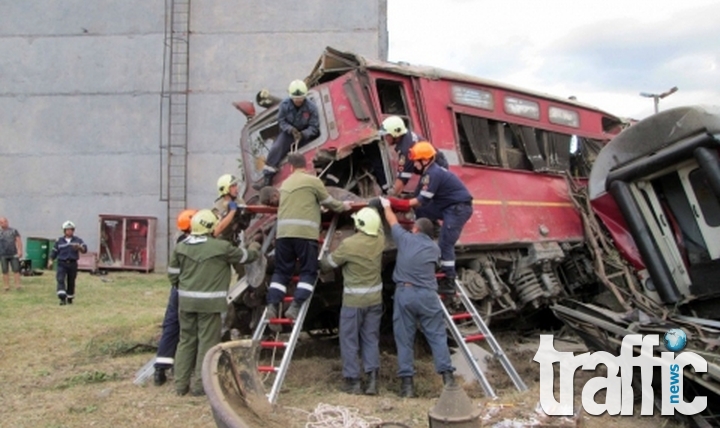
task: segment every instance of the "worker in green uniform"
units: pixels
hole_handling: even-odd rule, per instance
[[[336,250],[321,260],[321,269],[327,271],[341,267],[344,282],[342,308],[340,314],[339,335],[343,374],[345,381],[341,391],[353,394],[362,394],[360,359],[368,379],[364,394],[377,395],[377,379],[380,362],[379,347],[379,335],[382,312],[382,257],[385,246],[385,240],[380,216],[374,208],[366,207],[352,215],[357,233],[343,240]]]
[[[241,243],[240,233],[246,229],[252,218],[252,214],[246,212],[242,209],[246,202],[239,196],[238,182],[238,178],[230,174],[224,174],[217,180],[218,197],[212,210],[215,215],[220,219],[212,234],[213,237],[225,240],[238,247]],[[245,270],[242,264],[237,263],[232,266],[236,272],[238,280],[245,275]]]
[[[172,285],[178,287],[179,305],[180,338],[175,357],[175,382],[177,395],[185,395],[190,391],[192,395],[199,396],[204,394],[201,377],[202,362],[207,351],[221,341],[221,313],[227,310],[226,298],[231,276],[231,265],[235,263],[250,263],[259,257],[259,243],[253,242],[247,249],[235,246],[227,241],[213,238],[212,233],[218,222],[217,216],[211,210],[199,210],[191,219],[191,236],[176,246],[171,257],[168,273]],[[194,369],[192,389],[190,384]]]
[[[321,219],[321,205],[340,213],[351,208],[351,201],[340,202],[331,196],[320,179],[306,172],[306,159],[302,154],[294,153],[287,157],[293,173],[281,184],[277,223],[277,238],[275,244],[275,266],[267,296],[267,317],[270,319],[278,317],[277,305],[283,300],[298,261],[300,266],[299,281],[296,288],[293,301],[285,313],[286,318],[296,319],[302,303],[312,295],[317,277],[319,264],[318,260],[320,223]],[[272,323],[269,328],[276,331],[280,326]]]

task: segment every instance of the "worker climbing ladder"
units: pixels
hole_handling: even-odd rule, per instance
[[[467,344],[483,340],[488,343],[494,356],[501,364],[517,389],[522,392],[528,389],[490,330],[481,317],[469,297],[461,282],[455,278],[456,294],[462,304],[464,311],[459,313],[451,314],[443,300],[442,296],[439,296],[445,319],[448,328],[471,369],[487,396],[493,398],[497,396]],[[463,335],[456,321],[472,320],[477,330],[473,333]]]
[[[274,374],[273,384],[270,391],[267,395],[268,401],[273,405],[276,401],[288,370],[294,350],[301,332],[304,320],[306,316],[312,297],[312,293],[302,304],[296,320],[281,318],[267,319],[267,308],[263,313],[262,317],[253,335],[252,341],[259,344],[262,349],[271,349],[275,352],[282,352],[281,362],[279,366],[270,365],[258,366],[258,371],[261,373]],[[287,341],[277,340],[281,333],[276,334],[276,340],[264,340],[266,327],[268,328],[272,325],[292,325],[292,329],[289,337]],[[339,216],[336,213],[325,235],[318,259],[321,259],[330,247],[331,240],[335,233]],[[286,297],[282,302],[288,304],[293,301],[292,297]],[[317,284],[318,280],[316,279],[313,290]]]

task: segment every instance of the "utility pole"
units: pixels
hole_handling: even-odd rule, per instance
[[[673,87],[666,92],[659,94],[653,94],[642,92],[641,91],[640,96],[651,98],[653,98],[654,102],[654,111],[656,115],[659,110],[659,100],[664,98],[676,92],[678,89],[677,87]]]

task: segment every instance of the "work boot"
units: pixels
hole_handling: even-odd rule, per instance
[[[269,322],[269,320],[278,318],[278,310],[276,304],[267,304],[266,307],[266,318]],[[269,329],[274,332],[278,332],[282,331],[282,325],[278,324],[268,324]]]
[[[294,300],[286,311],[285,313],[285,317],[294,320],[298,318],[299,312],[301,308],[301,304],[296,302],[295,300]]]
[[[67,304],[73,304],[73,298],[67,298]]]
[[[405,398],[415,398],[414,386],[412,377],[401,377],[401,384],[399,396]]]
[[[446,371],[441,373],[443,381],[444,386],[449,387],[456,386],[454,375],[452,371]]]
[[[341,388],[341,391],[349,394],[358,395],[362,395],[362,388],[360,379],[356,378],[345,378],[345,382]]]
[[[273,175],[263,175],[263,178],[259,180],[252,185],[253,189],[258,191],[262,189],[263,187],[270,186],[272,185]]]
[[[378,370],[374,370],[369,372],[368,373],[368,382],[366,388],[364,392],[367,395],[378,395],[377,384]]]
[[[456,293],[455,284],[455,278],[444,277],[438,279],[438,293],[445,295],[453,295]]]
[[[156,368],[154,374],[154,385],[157,386],[162,386],[167,380],[166,374],[164,368]]]
[[[64,296],[60,296],[59,298],[60,300],[59,305],[64,306],[62,305],[66,305],[67,301],[66,297]]]
[[[194,397],[199,397],[204,396],[206,395],[203,387],[202,386],[198,388],[200,389],[193,389],[190,391],[190,395]]]
[[[187,386],[183,387],[176,387],[176,393],[178,396],[182,396],[187,395],[187,394],[189,391],[189,387]]]

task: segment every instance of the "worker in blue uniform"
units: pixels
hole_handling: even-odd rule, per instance
[[[447,169],[434,162],[436,151],[429,142],[419,142],[410,149],[409,156],[416,168],[423,172],[420,182],[420,187],[416,197],[411,199],[389,198],[394,209],[407,211],[411,208],[415,208],[415,214],[417,218],[425,217],[432,221],[443,220],[438,243],[441,251],[441,270],[445,276],[439,281],[441,292],[453,292],[455,280],[457,276],[455,266],[455,245],[459,238],[465,225],[472,215],[472,196],[467,188],[457,176]]]
[[[303,80],[295,80],[289,84],[289,97],[281,102],[278,111],[278,124],[280,132],[269,150],[263,171],[263,179],[253,185],[254,190],[259,190],[263,187],[271,185],[274,176],[277,172],[280,163],[290,150],[294,143],[300,148],[320,135],[319,113],[316,105],[307,96],[308,88]]]
[[[180,327],[178,313],[178,290],[177,286],[171,285],[170,295],[168,301],[162,325],[162,333],[158,344],[158,348],[155,360],[154,385],[161,386],[167,381],[166,370],[171,369],[174,364],[174,358],[179,340],[180,332]],[[181,233],[175,243],[179,243],[190,236],[192,216],[198,211],[194,209],[185,209],[177,216],[177,228]]]
[[[402,118],[398,116],[390,116],[383,121],[379,133],[384,139],[386,143],[393,147],[397,154],[398,162],[396,178],[392,186],[380,184],[384,192],[390,195],[399,195],[414,173],[422,174],[415,168],[413,163],[409,158],[410,149],[417,143],[426,140],[421,136],[408,130]],[[448,164],[445,156],[440,152],[436,153],[435,163],[444,168],[448,168]],[[382,173],[382,161],[379,157],[374,168],[376,172],[376,178],[380,180],[379,175],[382,175],[383,184],[385,179]],[[380,174],[377,173],[379,167]]]
[[[56,240],[50,255],[50,259],[48,269],[52,266],[53,261],[57,259],[57,266],[56,273],[57,287],[56,291],[61,305],[72,304],[75,296],[75,282],[77,277],[79,253],[87,253],[87,247],[81,238],[74,235],[75,229],[75,224],[71,221],[65,221],[62,226],[63,230],[63,236]]]
[[[393,316],[393,328],[398,358],[398,375],[401,379],[400,397],[415,397],[413,379],[415,373],[414,362],[414,341],[418,323],[431,349],[436,372],[442,375],[444,385],[450,386],[455,384],[453,373],[455,369],[452,365],[447,342],[447,336],[441,303],[437,293],[437,282],[435,278],[435,270],[441,250],[431,237],[434,227],[431,221],[425,218],[419,218],[415,222],[410,233],[399,224],[388,199],[381,198],[384,215],[391,229],[391,234],[397,248],[396,264],[393,273],[393,281],[396,285],[394,297]]]

